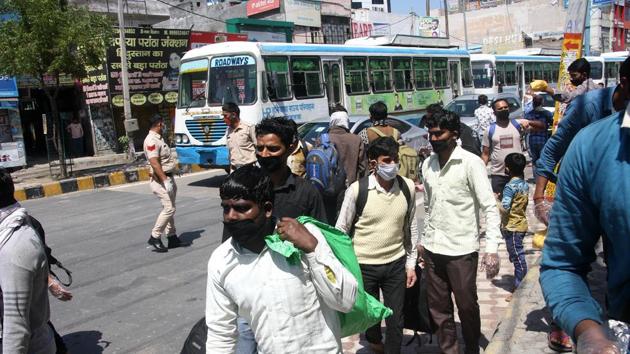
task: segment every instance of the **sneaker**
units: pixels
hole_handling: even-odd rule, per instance
[[[548,346],[553,350],[559,352],[572,352],[573,346],[570,337],[566,333],[556,326],[552,326],[552,328],[548,335]]]
[[[167,242],[169,250],[170,249],[180,247],[185,247],[190,246],[190,243],[186,242],[182,242],[177,236],[178,235],[172,235],[167,237]]]
[[[168,252],[168,250],[164,245],[161,240],[161,238],[156,238],[152,236],[150,236],[149,240],[146,242],[150,245],[153,246],[156,252],[163,253]]]

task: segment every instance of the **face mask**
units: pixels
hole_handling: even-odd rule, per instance
[[[501,110],[503,111],[499,111],[495,112],[495,117],[496,115],[497,120],[508,120],[510,112],[507,110]]]
[[[255,220],[250,219],[241,220],[228,222],[223,222],[226,229],[231,236],[239,245],[244,246],[248,245],[253,241],[261,237],[262,232],[265,228],[262,227],[255,222]]]
[[[394,179],[398,173],[399,169],[399,168],[398,164],[394,163],[390,163],[392,164],[379,164],[378,163],[376,173],[382,178],[387,181],[390,181]]]
[[[448,141],[444,140],[439,140],[435,141],[430,141],[430,143],[434,152],[437,153],[438,153],[447,149],[448,145]]]
[[[257,160],[261,167],[267,171],[268,172],[274,172],[280,169],[283,165],[283,163],[282,156],[273,156],[263,157],[259,155],[257,155]]]
[[[577,87],[577,86],[581,85],[584,81],[585,80],[579,79],[571,79],[570,81],[572,85]]]

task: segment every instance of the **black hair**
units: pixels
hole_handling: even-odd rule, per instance
[[[428,105],[426,108],[426,113],[433,114],[437,113],[442,111],[443,109],[441,105],[437,103],[435,103]]]
[[[369,108],[370,118],[373,120],[385,120],[387,117],[387,113],[388,113],[386,104],[381,101],[380,101],[373,103]]]
[[[479,95],[478,98],[478,103],[481,105],[487,105],[488,101],[488,97],[485,95]]]
[[[2,168],[0,171],[0,209],[16,203],[17,202],[14,196],[15,190],[14,183],[10,174],[6,169]]]
[[[346,112],[347,114],[347,109],[342,105],[338,103],[337,103],[332,110],[333,114],[335,112]]]
[[[437,127],[441,129],[445,129],[456,133],[459,137],[460,131],[460,117],[455,113],[447,110],[443,110],[427,118],[426,123],[427,130],[428,129]]]
[[[380,156],[388,156],[393,158],[398,159],[398,155],[399,145],[392,137],[379,137],[370,143],[367,150],[367,154],[369,159],[376,159]]]
[[[590,64],[587,59],[583,58],[578,58],[569,65],[567,69],[568,72],[575,72],[584,73],[588,76],[590,75],[590,71],[591,69]]]
[[[240,116],[240,109],[236,103],[230,102],[226,102],[228,103],[223,104],[222,109],[224,112],[235,113],[236,113],[237,116]]]
[[[624,77],[629,80],[630,80],[630,57],[627,57],[621,65],[619,72],[619,78]]]
[[[230,200],[241,199],[255,202],[257,205],[262,206],[267,202],[273,202],[274,196],[273,185],[269,176],[259,167],[252,164],[248,164],[239,168],[227,176],[219,188],[219,192],[221,200]]]
[[[532,103],[533,107],[538,107],[542,106],[544,102],[544,97],[543,99],[542,95],[534,95],[532,98]]]
[[[157,114],[154,115],[149,118],[150,127],[152,128],[158,124],[158,123],[163,122],[163,118],[161,115]]]
[[[524,155],[520,153],[511,153],[506,156],[504,161],[506,166],[509,170],[510,175],[515,176],[523,176],[526,163],[526,159]]]
[[[505,102],[508,106],[509,108],[509,102],[504,98],[497,98],[493,100],[491,106],[492,104],[493,111],[494,109],[496,112],[495,104],[501,101]]]
[[[279,137],[281,141],[285,146],[288,149],[291,144],[295,141],[296,134],[296,130],[292,122],[288,119],[284,117],[274,117],[270,118],[266,118],[256,125],[255,131],[257,137],[269,134],[274,134]]]

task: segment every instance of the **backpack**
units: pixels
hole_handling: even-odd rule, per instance
[[[346,174],[342,163],[339,158],[339,154],[334,145],[331,141],[328,133],[322,133],[319,138],[316,146],[311,149],[306,156],[306,179],[310,181],[325,197],[336,197],[346,188]]]
[[[491,145],[492,138],[496,128],[496,122],[490,125],[488,133],[488,138]],[[517,119],[510,119],[511,124],[520,132],[522,128],[520,124],[515,120]]]
[[[204,317],[196,323],[191,330],[186,340],[180,353],[183,354],[201,354],[206,352],[206,342],[208,329],[205,322],[205,317]]]
[[[303,224],[309,223],[317,227],[325,238],[334,255],[338,260],[357,280],[357,289],[355,303],[349,313],[338,312],[340,320],[341,337],[346,337],[354,334],[363,332],[391,315],[394,312],[364,290],[361,270],[353,248],[352,241],[349,236],[334,227],[307,216],[300,216],[296,220]],[[269,249],[286,257],[289,264],[300,264],[301,252],[292,243],[282,240],[277,233],[264,238]]]
[[[398,156],[400,165],[398,174],[408,178],[415,182],[418,180],[420,172],[420,158],[416,150],[409,146],[404,144],[399,146]],[[374,127],[370,127],[369,129],[381,137],[387,137],[387,135],[378,129]],[[395,140],[399,140],[395,133],[393,137]]]
[[[418,338],[418,332],[432,333],[436,330],[429,311],[426,281],[426,274],[420,266],[416,264],[415,269],[417,277],[417,281],[412,287],[405,290],[405,299],[403,308],[404,320],[403,328],[409,329],[414,331],[414,336],[410,342],[406,344],[408,346],[413,340]],[[420,341],[420,345],[422,345],[422,341]]]

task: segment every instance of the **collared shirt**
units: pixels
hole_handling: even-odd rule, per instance
[[[486,252],[495,254],[502,239],[500,228],[500,216],[483,161],[479,157],[457,146],[442,169],[437,154],[433,154],[424,162],[422,167],[425,191],[425,216],[424,231],[421,235],[419,243],[433,253],[454,256],[468,254],[479,250],[479,217],[483,211],[486,215]]]
[[[409,186],[412,199],[412,210],[409,211],[411,218],[409,226],[410,231],[403,236],[409,238],[405,243],[406,267],[412,269],[415,267],[416,259],[415,248],[418,238],[418,230],[417,221],[415,215],[416,206],[415,201],[415,188],[412,182]],[[337,221],[335,227],[345,233],[349,232],[353,225],[356,212],[356,193],[352,185],[347,188]],[[373,174],[368,177],[368,189],[371,190],[375,189],[378,193],[383,193],[387,195],[395,195],[401,192],[400,187],[397,180],[394,180],[392,188],[388,191],[383,188],[378,182]]]
[[[572,335],[578,323],[587,318],[602,323],[601,309],[592,297],[586,282],[586,275],[591,269],[590,264],[596,260],[595,246],[601,235],[606,235],[603,240],[607,249],[606,262],[608,266],[607,287],[607,303],[608,317],[630,323],[630,197],[630,114],[619,112],[586,127],[579,132],[564,157],[559,177],[541,264],[540,281],[547,304],[563,329]]]
[[[538,121],[544,123],[546,127],[544,131],[533,131],[528,134],[528,139],[530,146],[540,145],[539,146],[544,145],[548,138],[549,134],[547,130],[553,123],[553,113],[550,112],[541,107],[540,108],[531,110],[531,111],[525,114],[525,119],[532,121]]]
[[[482,147],[488,147],[490,151],[490,156],[491,174],[494,175],[505,176],[505,157],[511,153],[522,153],[521,137],[522,127],[516,128],[510,120],[505,128],[497,124],[494,127],[494,131],[491,138],[489,131],[490,128],[485,131],[482,140]]]
[[[216,354],[234,354],[238,336],[237,317],[242,317],[252,326],[260,354],[298,353],[333,354],[342,353],[341,335],[338,311],[346,313],[352,309],[356,300],[357,280],[338,261],[318,228],[310,224],[304,225],[319,242],[313,252],[303,254],[301,264],[290,265],[285,257],[265,247],[261,253],[257,254],[241,247],[231,240],[226,241],[214,251],[208,263],[206,310],[206,322],[208,329],[206,352]]]
[[[177,162],[176,155],[171,153],[171,149],[170,148],[163,139],[161,135],[151,130],[150,130],[144,141],[143,147],[147,162],[151,158],[157,157],[162,168],[165,173],[171,173],[175,171],[177,166]],[[153,173],[151,165],[149,163],[150,172]]]
[[[234,169],[256,161],[256,154],[255,147],[256,141],[255,126],[246,124],[241,121],[237,127],[233,129],[228,127],[227,134],[227,145],[229,150],[230,162],[232,168]]]
[[[322,222],[327,222],[327,219],[322,197],[315,187],[309,182],[291,173],[283,185],[274,188],[274,202],[273,215],[278,218],[287,217],[295,218],[299,216],[310,216]]]
[[[477,132],[480,136],[484,134],[488,128],[492,123],[496,122],[496,118],[493,111],[488,105],[482,105],[474,111],[474,115],[476,119],[475,123],[472,127],[473,130]]]
[[[571,91],[554,91],[553,98],[558,101],[565,103],[570,103],[573,99],[590,91],[599,89],[599,88],[590,77],[581,84]]]
[[[571,142],[577,133],[583,128],[595,121],[608,116],[614,112],[613,103],[613,95],[616,87],[595,90],[587,93],[574,99],[565,112],[563,118],[559,123],[556,131],[547,141],[536,163],[535,175],[542,176],[552,181],[556,182],[556,176],[554,169],[556,165],[564,155]]]

